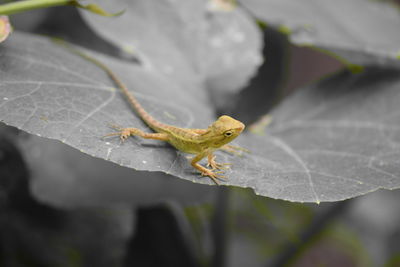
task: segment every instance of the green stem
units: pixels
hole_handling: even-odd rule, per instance
[[[74,0],[24,0],[26,1],[21,1],[13,2],[6,4],[0,5],[0,15],[9,15],[22,12],[27,11],[34,9],[44,8],[56,6],[74,5],[77,2]]]

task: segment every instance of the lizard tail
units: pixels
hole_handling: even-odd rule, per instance
[[[152,128],[157,127],[159,123],[149,114],[148,114],[136,98],[128,89],[126,86],[109,68],[99,61],[93,58],[92,59],[91,61],[103,69],[120,89],[125,96],[127,98],[128,102],[138,114],[143,121],[149,126]]]
[[[124,83],[106,66],[102,63],[94,59],[94,63],[103,69],[115,83],[120,89],[127,99],[129,104],[130,104],[137,113],[142,120],[151,128],[156,131],[159,132],[168,127],[168,126],[163,124],[155,119],[147,112],[145,110],[136,98],[128,89]]]
[[[155,119],[149,114],[145,110],[142,106],[134,96],[128,89],[124,83],[119,79],[111,69],[104,64],[98,60],[68,45],[63,42],[62,44],[67,47],[71,51],[80,56],[93,63],[105,71],[113,81],[120,89],[125,96],[129,103],[133,108],[139,116],[149,127],[158,132],[162,131],[162,129],[168,128],[168,125],[163,124]]]

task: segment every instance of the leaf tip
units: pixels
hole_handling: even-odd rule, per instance
[[[81,4],[77,1],[73,1],[72,4],[73,5],[80,8],[84,9],[96,14],[107,17],[113,17],[122,15],[125,11],[125,9],[115,13],[110,13],[101,8],[99,5],[95,4],[89,4],[85,5]]]

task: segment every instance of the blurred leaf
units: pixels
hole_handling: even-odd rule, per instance
[[[94,266],[98,267],[107,266],[118,266],[124,256],[126,241],[132,233],[133,219],[131,208],[117,207],[107,208],[63,210],[48,206],[38,201],[31,195],[30,184],[32,176],[31,171],[25,163],[25,156],[21,155],[17,147],[0,133],[0,189],[1,193],[0,206],[0,266]],[[46,161],[53,163],[52,159]],[[99,238],[104,242],[98,242]]]
[[[387,261],[384,266],[387,267],[395,267],[400,265],[400,254],[398,254],[394,256]]]
[[[300,204],[285,202],[287,201],[279,201],[254,195],[250,190],[233,190],[231,198],[231,213],[233,233],[232,239],[236,240],[240,240],[240,246],[247,244],[251,247],[252,253],[256,253],[256,258],[261,262],[271,261],[274,255],[280,255],[287,244],[288,243],[298,243],[301,231],[309,224],[311,219],[314,215],[313,211],[309,206]],[[242,257],[242,255],[235,256],[234,253],[230,253],[232,261],[236,262],[236,259]],[[238,243],[233,240],[233,244]],[[270,264],[267,266],[276,266]]]
[[[391,66],[399,68],[400,62],[397,57],[400,49],[400,36],[399,32],[400,24],[400,18],[398,10],[389,4],[365,0],[341,0],[337,1],[323,0],[302,1],[278,0],[240,0],[241,3],[259,18],[278,27],[284,28],[286,32],[290,33],[290,37],[293,42],[300,45],[311,45],[332,53],[353,64]]]
[[[131,1],[125,0],[118,3],[105,0],[95,1],[108,10],[119,9],[126,10],[125,14],[117,18],[110,19],[104,18],[85,12],[80,12],[92,28],[104,38],[138,57],[146,69],[155,69],[183,83],[206,82],[207,86],[218,89],[232,91],[241,89],[255,73],[262,60],[261,54],[262,44],[261,33],[256,24],[244,11],[237,7],[231,11],[220,11],[209,6],[206,1],[201,0],[179,1],[151,1],[143,0]]]
[[[246,124],[250,123],[254,123],[267,113],[287,95],[285,86],[288,79],[289,71],[289,59],[291,55],[290,46],[286,36],[271,28],[265,28],[263,32],[265,45],[263,49],[263,57],[267,59],[263,63],[259,68],[257,74],[242,91],[235,95],[234,99],[226,103],[226,108],[221,111],[227,110],[230,115],[238,119]],[[291,63],[293,58],[292,56]]]
[[[371,258],[367,250],[360,241],[360,239],[352,229],[349,229],[342,225],[338,224],[333,224],[314,240],[308,243],[304,244],[302,249],[297,257],[293,257],[288,265],[295,267],[318,266],[325,266],[329,267],[342,266],[350,266],[365,267],[372,266]]]

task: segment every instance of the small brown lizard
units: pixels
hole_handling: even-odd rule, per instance
[[[199,129],[181,128],[161,123],[144,110],[144,109],[134,96],[129,92],[127,88],[109,68],[99,61],[78,51],[73,51],[92,62],[104,70],[121,90],[126,97],[128,101],[138,115],[155,133],[147,133],[137,128],[123,128],[112,126],[119,131],[105,136],[119,136],[122,142],[126,140],[129,136],[137,136],[148,139],[153,139],[165,141],[169,143],[177,149],[185,153],[196,154],[191,161],[191,165],[195,168],[200,171],[202,176],[208,176],[218,185],[217,178],[224,178],[224,176],[219,175],[228,163],[220,164],[216,162],[213,152],[218,149],[222,149],[232,153],[238,150],[246,150],[238,147],[227,144],[241,134],[245,127],[243,123],[226,115],[221,116],[206,129]],[[201,160],[207,156],[208,162],[207,167],[211,167],[211,170],[197,163]]]

